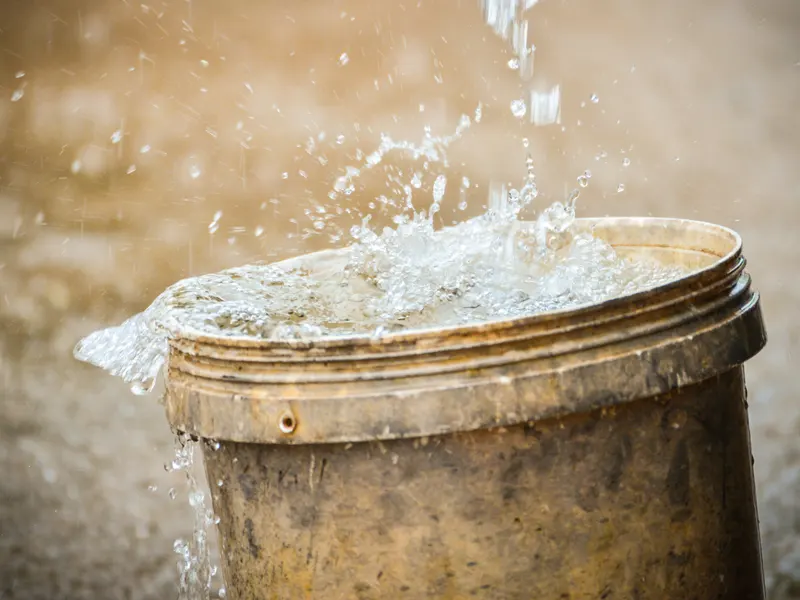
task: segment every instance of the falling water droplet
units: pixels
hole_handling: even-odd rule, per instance
[[[622,163],[624,167],[628,167],[631,163],[631,162],[630,158],[626,157],[625,157],[622,162]]]
[[[123,136],[123,134],[121,130],[117,130],[112,133],[110,139],[113,144],[117,144],[122,140]]]
[[[264,232],[264,228],[261,226],[257,226],[255,229],[254,233],[255,237],[260,237]]]
[[[127,172],[125,173],[129,175],[134,173],[137,169],[136,165],[130,165],[126,171]]]
[[[77,159],[72,162],[71,167],[71,171],[74,175],[75,174],[79,173],[82,167],[82,162],[78,159]]]
[[[591,178],[591,172],[587,170],[582,175],[577,178],[578,184],[579,182],[580,187],[585,188],[588,186],[590,178]]]
[[[140,149],[140,153],[143,154],[150,152],[151,148],[151,146],[147,144],[144,144]]]
[[[625,185],[621,183],[618,185],[617,192],[617,193],[621,193],[625,191]]]
[[[527,108],[524,100],[518,99],[511,102],[511,109],[512,113],[515,117],[520,118],[524,117],[527,111]]]
[[[513,58],[508,61],[507,65],[508,65],[509,69],[514,70],[518,70],[520,66],[520,62],[518,58]]]
[[[196,165],[192,165],[189,170],[189,174],[192,179],[197,179],[201,176],[202,172],[198,166]]]
[[[439,204],[443,198],[445,193],[447,180],[445,175],[441,174],[437,176],[437,177],[434,183],[433,190],[433,197],[435,203]]]
[[[24,96],[24,89],[22,88],[18,88],[18,89],[14,91],[11,97],[11,102],[17,102],[23,98]]]
[[[592,94],[590,98],[590,101],[595,104],[599,103],[599,96],[596,94]]]
[[[339,58],[338,62],[340,66],[345,66],[349,61],[349,57],[347,53],[342,53]]]
[[[26,76],[26,72],[21,70],[17,72],[16,71],[15,78],[20,79]]]
[[[138,396],[142,396],[151,393],[155,386],[155,378],[151,378],[143,381],[136,381],[131,384],[130,388],[132,393]]]

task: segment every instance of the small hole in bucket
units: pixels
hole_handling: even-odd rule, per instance
[[[286,413],[281,417],[279,426],[282,432],[286,434],[290,434],[295,430],[296,426],[296,422],[294,416],[290,413]]]

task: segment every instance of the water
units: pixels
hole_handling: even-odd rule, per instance
[[[428,211],[411,208],[395,217],[395,227],[374,231],[367,218],[350,232],[355,242],[325,263],[250,265],[179,281],[158,296],[147,310],[114,327],[91,334],[77,345],[74,355],[130,382],[137,394],[151,389],[167,354],[169,336],[190,332],[218,336],[243,336],[269,340],[310,339],[328,336],[368,336],[379,330],[385,335],[401,330],[463,325],[516,317],[599,302],[664,283],[684,274],[679,270],[621,259],[608,244],[585,233],[573,233],[578,188],[565,203],[557,202],[541,212],[535,221],[521,221],[518,214],[537,199],[537,192],[530,158],[528,179],[519,190],[493,186],[487,213],[449,228],[435,230],[433,219],[443,197],[446,180],[439,174],[434,185],[434,198]],[[589,184],[589,171],[578,177],[581,189]]]
[[[168,472],[183,472],[186,478],[188,502],[194,513],[194,525],[192,537],[188,540],[178,539],[174,541],[173,550],[177,556],[178,590],[178,600],[210,600],[214,578],[218,570],[211,560],[209,542],[211,528],[217,524],[218,520],[206,503],[206,497],[194,474],[195,462],[195,454],[199,449],[199,443],[192,440],[188,435],[177,435],[175,441],[175,456],[165,468]],[[174,500],[177,496],[177,492],[174,488],[169,491],[170,498]],[[224,597],[224,587],[218,597]]]

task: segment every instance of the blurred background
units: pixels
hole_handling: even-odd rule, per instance
[[[388,222],[396,211],[375,198],[394,194],[381,167],[362,179],[352,196],[332,202],[327,196],[338,176],[376,148],[381,132],[419,143],[426,123],[435,135],[452,134],[462,113],[472,115],[480,102],[484,119],[452,145],[445,173],[451,182],[469,177],[468,207],[461,211],[457,184],[450,184],[439,222],[444,224],[483,212],[489,180],[519,182],[525,170],[522,138],[529,138],[541,192],[538,209],[565,196],[585,169],[592,170],[591,184],[580,197],[579,215],[650,215],[710,220],[741,231],[755,282],[762,293],[770,343],[748,366],[749,401],[765,565],[771,600],[800,598],[800,385],[792,367],[799,358],[800,228],[800,4],[794,0],[647,1],[543,0],[529,11],[530,41],[536,45],[534,81],[521,87],[519,73],[509,69],[510,47],[486,26],[477,0],[225,0],[3,0],[0,6],[0,599],[174,598],[177,578],[173,539],[190,535],[193,520],[180,475],[164,473],[174,443],[157,396],[134,397],[124,383],[72,359],[71,348],[80,337],[143,310],[166,286],[183,277],[349,242],[349,227],[371,212],[375,222]],[[561,85],[561,124],[538,128],[511,115],[509,104],[531,86],[546,89]],[[385,162],[407,168],[411,162],[391,155]],[[432,177],[423,184],[427,204]]]

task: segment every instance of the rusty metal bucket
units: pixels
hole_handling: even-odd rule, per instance
[[[208,480],[224,482],[214,493],[228,593],[232,599],[530,599],[570,598],[756,600],[764,595],[742,363],[762,349],[766,340],[758,299],[745,272],[740,238],[729,229],[692,221],[624,218],[578,221],[625,254],[696,267],[696,273],[658,289],[584,308],[476,326],[394,334],[383,338],[334,338],[311,342],[263,342],[189,335],[172,341],[168,375],[167,416],[174,429],[221,443],[204,447]],[[301,258],[310,266],[336,260],[334,252]]]

